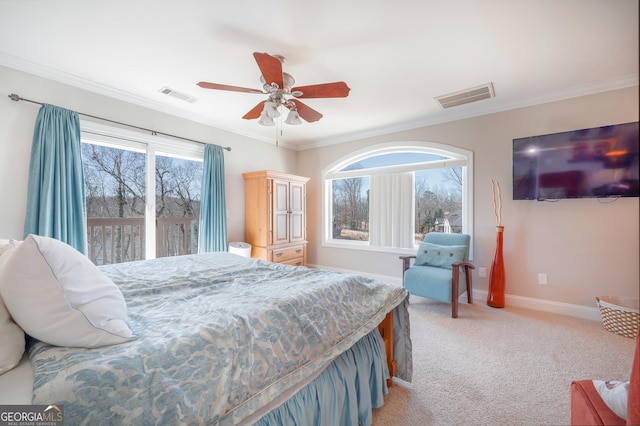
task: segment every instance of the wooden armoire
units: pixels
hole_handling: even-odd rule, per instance
[[[299,266],[306,265],[307,251],[306,226],[306,184],[310,178],[264,170],[243,174],[245,185],[245,239],[252,247],[252,257],[269,261]]]

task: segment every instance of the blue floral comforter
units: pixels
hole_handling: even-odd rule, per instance
[[[128,304],[128,324],[138,338],[128,343],[95,349],[64,348],[38,343],[29,351],[35,373],[33,404],[63,404],[67,424],[235,424],[268,406],[283,393],[299,388],[335,358],[376,327],[388,312],[397,307],[406,309],[407,290],[359,276],[315,269],[274,264],[226,253],[209,253],[111,265],[100,267],[121,289]],[[406,348],[409,341],[407,326],[404,335],[396,333],[396,344]],[[402,373],[411,374],[403,359],[397,359]],[[397,351],[410,358],[410,351]]]

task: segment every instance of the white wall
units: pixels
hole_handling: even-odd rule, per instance
[[[364,271],[399,283],[401,279],[401,265],[397,254],[359,251],[325,247],[321,243],[321,171],[339,158],[367,146],[397,141],[429,141],[460,147],[474,151],[474,264],[489,270],[495,250],[495,223],[490,179],[499,180],[503,190],[504,251],[507,281],[505,290],[509,295],[593,307],[597,295],[617,295],[639,297],[639,198],[622,198],[611,203],[594,199],[564,200],[556,202],[512,201],[512,138],[523,137],[638,120],[638,86],[630,88],[442,124],[300,152],[298,158],[298,173],[311,178],[307,195],[308,215],[309,263],[344,270]],[[478,278],[477,269],[474,273],[474,289],[487,290],[488,278]],[[548,286],[537,285],[537,273],[548,274]]]
[[[271,169],[293,174],[296,169],[296,152],[162,113],[58,83],[5,67],[0,68],[0,238],[22,238],[25,213],[29,160],[34,126],[39,106],[31,103],[10,101],[8,94],[15,93],[25,98],[66,108],[80,112],[205,142],[232,147],[231,152],[225,152],[225,175],[228,216],[228,241],[244,241],[244,185],[241,173],[264,169]]]

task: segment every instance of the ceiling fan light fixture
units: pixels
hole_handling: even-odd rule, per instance
[[[275,121],[274,123],[273,118],[269,117],[268,114],[263,111],[260,116],[260,118],[257,123],[263,126],[275,126]]]
[[[279,104],[271,100],[270,100],[266,102],[265,101],[263,112],[267,117],[272,118],[276,118],[280,116],[280,112],[278,110]]]
[[[298,125],[302,124],[302,120],[301,120],[296,108],[292,108],[289,112],[287,117],[285,121],[286,124],[293,125]]]

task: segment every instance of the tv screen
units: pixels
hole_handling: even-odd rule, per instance
[[[573,198],[639,197],[639,181],[638,150],[639,145],[638,122],[628,123],[536,136],[513,139],[513,200],[547,200]]]

